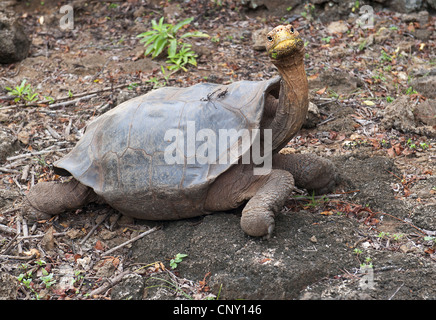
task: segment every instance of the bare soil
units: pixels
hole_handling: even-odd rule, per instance
[[[426,24],[389,11],[377,12],[374,29],[361,29],[352,17],[343,21],[349,31],[342,33],[329,33],[328,24],[299,14],[304,7],[272,13],[263,8],[253,11],[231,1],[220,6],[209,1],[165,2],[165,6],[142,5],[135,1],[109,3],[92,1],[86,6],[80,0],[75,3],[75,30],[62,31],[57,24],[60,16],[58,2],[22,1],[14,7],[32,40],[30,56],[20,63],[0,66],[0,85],[14,87],[26,79],[40,96],[54,97],[54,104],[24,104],[5,99],[8,91],[0,92],[0,145],[1,149],[0,184],[0,297],[8,299],[197,299],[211,298],[228,299],[436,299],[436,273],[436,163],[434,131],[424,123],[412,120],[413,128],[384,123],[384,109],[404,95],[415,106],[431,99],[416,88],[410,89],[411,80],[425,78],[435,67],[435,17],[430,14]],[[307,41],[306,68],[310,86],[310,99],[319,111],[282,152],[314,153],[332,159],[341,173],[343,183],[331,194],[316,198],[297,189],[278,216],[274,236],[267,241],[246,236],[239,227],[240,210],[180,221],[164,222],[139,221],[120,216],[108,206],[96,204],[33,224],[20,217],[23,195],[37,181],[61,179],[51,171],[51,164],[69,151],[78,140],[88,122],[126,100],[152,90],[155,83],[164,84],[160,68],[166,60],[143,57],[144,48],[135,36],[149,29],[151,20],[163,16],[174,22],[189,17],[196,17],[188,30],[201,30],[212,38],[188,40],[198,53],[197,66],[171,75],[166,85],[183,87],[206,81],[224,83],[241,80],[263,80],[278,74],[264,53],[254,49],[257,31],[291,21]],[[107,251],[132,239],[154,226],[160,229],[111,252]],[[187,254],[174,270],[169,263],[180,253]],[[14,230],[19,230],[35,237],[16,238]],[[52,274],[56,283],[47,286],[46,274]],[[31,280],[29,286],[16,278],[21,274]],[[430,30],[430,36],[422,37],[422,31]]]

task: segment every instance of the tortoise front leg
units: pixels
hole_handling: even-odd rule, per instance
[[[244,232],[252,236],[265,236],[269,238],[273,231],[275,224],[275,215],[279,213],[294,187],[294,180],[292,176],[288,171],[275,169],[269,174],[258,181],[259,188],[253,197],[248,202],[242,211],[241,226]]]
[[[291,174],[287,171],[274,169],[267,175],[253,175],[253,167],[250,165],[237,165],[232,168],[219,177],[212,185],[209,189],[205,205],[205,210],[210,211],[224,211],[236,208],[242,205],[245,201],[249,200],[243,210],[241,220],[241,226],[244,232],[252,236],[265,236],[269,237],[273,231],[275,225],[274,220],[275,215],[280,212],[286,200],[294,187],[294,180]]]
[[[339,181],[339,176],[336,168],[330,160],[311,154],[279,154],[281,153],[273,155],[273,167],[275,168],[289,171],[293,176],[295,180],[295,185],[300,188],[306,189],[310,192],[315,192],[315,194],[324,194],[332,191],[335,186]]]

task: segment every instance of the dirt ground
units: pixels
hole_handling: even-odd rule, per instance
[[[352,15],[337,22],[318,20],[315,13],[302,6],[286,10],[268,11],[263,7],[253,10],[234,2],[190,1],[181,5],[176,1],[145,5],[135,1],[117,2],[75,1],[75,29],[66,31],[59,28],[59,2],[21,1],[14,8],[32,41],[30,56],[20,63],[0,66],[0,88],[18,86],[24,78],[42,98],[50,95],[55,102],[23,105],[6,99],[7,91],[0,92],[0,223],[0,297],[7,299],[384,299],[436,299],[436,273],[436,149],[434,115],[436,97],[432,91],[436,69],[435,16],[431,12],[404,14],[377,10],[373,29],[361,29]],[[122,102],[151,90],[165,81],[160,68],[166,61],[143,56],[144,48],[135,36],[150,28],[150,20],[162,17],[173,23],[188,17],[195,17],[188,29],[206,32],[211,38],[188,39],[198,55],[198,66],[170,75],[166,85],[186,87],[201,82],[229,83],[240,80],[264,80],[278,73],[257,41],[258,34],[279,24],[292,22],[307,42],[306,67],[310,89],[310,99],[316,106],[303,129],[282,152],[313,153],[330,158],[339,169],[343,181],[333,194],[315,197],[300,189],[294,193],[277,219],[275,234],[268,241],[245,236],[239,226],[240,210],[180,221],[164,222],[146,222],[123,217],[107,206],[97,204],[33,224],[20,216],[23,196],[30,187],[40,181],[61,179],[51,171],[51,164],[69,151],[80,138],[87,123]],[[173,270],[176,254],[186,254]],[[144,232],[154,227],[159,228],[144,236]]]

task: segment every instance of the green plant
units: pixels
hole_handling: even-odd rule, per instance
[[[193,50],[191,49],[191,45],[183,43],[181,48],[180,50],[176,52],[172,52],[168,55],[167,66],[168,70],[176,72],[181,69],[186,72],[187,71],[186,67],[183,67],[187,64],[190,64],[196,66],[197,66],[197,62],[196,60],[197,56]]]
[[[338,99],[340,97],[338,93],[337,93],[333,90],[331,89],[326,90],[328,91],[328,94],[329,98],[333,98]]]
[[[177,267],[180,262],[182,262],[183,258],[187,257],[187,254],[182,254],[178,253],[174,258],[170,260],[170,265],[172,269],[178,268]]]
[[[14,101],[14,102],[18,102],[22,100],[29,102],[33,102],[37,100],[38,100],[38,93],[35,93],[33,89],[30,84],[26,84],[27,79],[23,79],[20,85],[18,85],[14,88],[6,87],[4,88],[8,91],[8,95],[15,96]]]
[[[306,3],[304,6],[304,11],[303,11],[299,14],[306,19],[310,19],[313,18],[313,15],[315,11],[315,7],[314,5],[310,3]]]
[[[417,91],[413,89],[414,88],[410,86],[406,91],[406,94],[409,95],[415,94],[419,93]]]
[[[322,38],[321,40],[328,44],[329,42],[330,44],[330,40],[334,37],[330,36],[327,36],[329,37]]]
[[[383,50],[381,51],[381,55],[380,57],[381,61],[387,62],[391,62],[393,59],[393,57],[391,56]]]
[[[353,251],[356,255],[360,255],[363,251],[361,249],[357,248],[356,247]]]
[[[54,274],[53,273],[49,273],[45,270],[47,269],[42,268],[43,277],[42,275],[40,278],[47,289],[51,287],[52,285],[56,283],[56,280],[53,279]]]
[[[382,231],[376,236],[382,239],[386,237],[388,237],[391,235],[387,232],[384,232]]]
[[[365,48],[367,44],[367,42],[368,41],[364,40],[359,44],[358,50],[359,48],[359,51],[363,51]]]
[[[409,147],[409,148],[414,149],[416,149],[416,144],[412,142],[414,141],[411,140],[411,138],[409,138],[406,143]]]
[[[30,290],[34,293],[37,300],[39,300],[39,296],[38,294],[33,287],[32,282],[33,279],[31,270],[21,273],[17,278],[18,281],[24,285],[24,287]],[[23,268],[23,265],[22,266]]]
[[[164,17],[160,17],[159,23],[152,19],[152,30],[147,31],[138,35],[137,38],[143,38],[139,41],[143,43],[146,48],[145,55],[151,54],[153,59],[162,53],[164,49],[168,48],[168,56],[173,56],[177,51],[177,47],[179,44],[179,40],[177,36],[178,31],[183,27],[191,23],[194,18],[189,18],[184,20],[180,22],[175,25],[164,23]],[[209,37],[208,35],[197,31],[193,32],[187,32],[180,36],[180,40],[189,37]]]
[[[425,143],[426,142],[422,142],[421,141],[420,146],[423,150],[425,150],[429,148],[429,144]]]
[[[186,299],[190,300],[194,300],[193,299],[190,295],[186,293],[181,289],[179,287],[175,281],[174,283],[165,279],[160,278],[156,277],[151,277],[148,279],[161,281],[169,285],[154,285],[146,287],[145,289],[148,289],[157,287],[170,289],[174,291],[179,294],[183,295]]]
[[[372,259],[370,257],[366,257],[364,262],[360,264],[360,267],[363,268],[373,268]]]
[[[425,236],[424,239],[426,241],[431,241],[436,243],[436,237],[430,236]]]

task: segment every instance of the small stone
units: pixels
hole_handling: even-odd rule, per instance
[[[263,28],[265,29],[258,30],[253,32],[252,37],[253,43],[253,49],[257,51],[262,51],[266,50],[265,43],[265,39],[267,35],[267,33],[271,30],[267,28]]]
[[[317,239],[314,234],[309,240],[313,243],[317,243]]]
[[[329,24],[327,28],[327,32],[331,34],[338,33],[344,33],[348,31],[348,27],[347,24],[343,21],[334,21]]]

